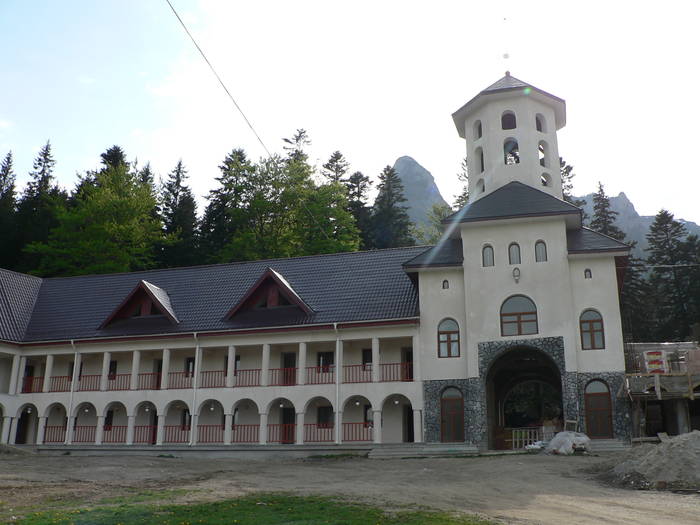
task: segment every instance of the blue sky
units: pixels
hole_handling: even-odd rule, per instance
[[[700,108],[693,100],[700,80],[696,65],[700,40],[695,22],[700,16],[697,3],[669,0],[661,6],[656,2],[516,2],[357,0],[350,2],[260,0],[254,1],[172,0],[271,151],[281,150],[281,139],[302,126],[312,135],[311,160],[320,166],[336,148],[344,152],[354,168],[374,177],[400,155],[410,155],[432,172],[444,197],[449,200],[460,190],[455,174],[465,150],[449,115],[509,68],[513,75],[567,100],[567,125],[559,134],[559,152],[576,167],[575,193],[591,193],[601,179],[610,195],[624,190],[641,213],[653,214],[665,206],[681,218],[700,222],[698,163],[694,152]],[[213,186],[222,158],[234,147],[244,147],[254,159],[264,153],[206,67],[163,0],[0,0],[0,45],[2,60],[0,91],[0,155],[13,150],[20,186],[25,182],[38,148],[49,138],[53,144],[59,181],[72,188],[76,173],[98,166],[100,153],[113,144],[122,145],[131,160],[150,161],[157,174],[165,175],[181,157],[190,171],[192,186],[200,201]]]

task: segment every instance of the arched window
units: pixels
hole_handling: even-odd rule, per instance
[[[598,349],[605,349],[603,319],[600,313],[595,310],[590,309],[584,311],[580,317],[580,322],[581,342],[583,350]]]
[[[511,243],[509,246],[509,264],[513,265],[516,264],[521,264],[520,248],[517,243]]]
[[[511,111],[506,111],[502,114],[501,121],[503,130],[508,130],[516,128],[516,118],[515,114]]]
[[[475,189],[475,193],[478,195],[485,192],[485,184],[483,179],[479,179],[476,184]]]
[[[545,187],[547,187],[551,185],[551,177],[546,173],[542,173],[540,177],[541,185]]]
[[[481,147],[477,147],[475,151],[476,167],[475,165],[477,173],[480,173],[484,171],[484,157],[483,150]]]
[[[587,279],[592,279],[592,271],[588,268],[584,270],[584,278]]]
[[[447,280],[443,280],[442,283],[442,289],[449,289],[449,281]]]
[[[438,327],[438,357],[459,357],[460,353],[459,336],[459,327],[456,321],[448,318],[441,321]]]
[[[520,161],[518,141],[513,138],[507,138],[504,142],[504,164],[509,165],[518,164]]]
[[[546,132],[546,126],[544,117],[540,114],[537,114],[535,118],[536,126],[536,130],[539,132]]]
[[[487,267],[494,266],[494,251],[492,246],[487,245],[482,248],[482,266]]]
[[[549,167],[548,154],[549,149],[548,144],[544,141],[539,141],[538,146],[538,152],[539,162],[540,166],[545,167]]]
[[[502,305],[500,314],[501,322],[501,335],[504,336],[538,334],[538,329],[537,310],[534,302],[526,296],[520,295],[516,295],[508,298]]]
[[[477,120],[474,124],[474,140],[477,140],[481,138],[483,133],[481,120]]]
[[[547,249],[546,245],[544,241],[538,240],[535,245],[535,262],[547,262]]]

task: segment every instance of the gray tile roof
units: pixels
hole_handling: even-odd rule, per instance
[[[628,251],[632,248],[630,246],[605,235],[584,227],[578,230],[573,230],[567,231],[567,247],[569,253],[606,252],[611,251]]]
[[[269,260],[119,274],[38,279],[25,276],[36,289],[41,284],[33,314],[22,339],[26,342],[169,333],[180,333],[294,325],[388,319],[413,317],[418,315],[417,292],[409,276],[404,272],[402,264],[425,251],[425,247],[404,248]],[[225,314],[248,290],[269,266],[273,266],[314,311],[308,315],[295,308],[242,312],[230,320],[224,320]],[[173,325],[166,318],[130,320],[113,323],[103,329],[98,329],[101,324],[142,279],[166,292],[180,323]],[[25,296],[24,301],[34,302]]]
[[[528,87],[533,88],[535,87],[510,75],[507,71],[506,75],[480,92],[483,93],[492,92],[510,89],[524,88]]]
[[[415,268],[449,266],[461,266],[463,261],[462,239],[445,239],[437,245],[429,248],[422,253],[410,260],[404,263],[404,267],[408,269]]]
[[[43,279],[6,270],[0,268],[0,340],[11,341],[19,341],[23,339],[27,326],[30,321],[39,290]]]
[[[470,222],[533,216],[540,216],[570,214],[581,216],[581,209],[565,201],[527,185],[514,181],[467,205],[459,211],[449,216],[442,221],[443,223],[458,222]]]
[[[161,307],[165,309],[172,319],[177,323],[179,321],[171,303],[170,298],[167,292],[161,288],[147,281],[143,280],[140,282],[150,291],[153,296],[157,301]]]

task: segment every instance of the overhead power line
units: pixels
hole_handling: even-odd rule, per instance
[[[259,135],[254,128],[252,124],[247,117],[226,86],[214,67],[189,30],[170,1],[171,0],[165,0],[188,36],[216,78],[223,89],[245,121],[267,154],[271,158],[271,154]]]

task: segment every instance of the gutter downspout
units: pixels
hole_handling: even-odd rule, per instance
[[[73,408],[75,385],[76,381],[76,369],[80,370],[79,369],[78,360],[78,352],[73,339],[71,339],[70,344],[74,352],[74,356],[73,367],[70,385],[69,405],[68,409],[66,425],[66,435],[65,439],[67,439],[70,433],[68,426],[71,422],[72,406]]]
[[[192,333],[195,343],[195,360],[193,384],[192,408],[194,415],[191,412],[190,419],[190,436],[189,445],[193,447],[195,439],[196,426],[192,424],[193,419],[198,425],[198,416],[196,412],[197,408],[196,406],[199,370],[201,366],[200,361],[201,355],[196,331]]]
[[[340,376],[342,369],[340,361],[342,357],[340,354],[340,337],[336,322],[333,323],[333,328],[336,335],[336,343],[335,347],[336,353],[336,363],[335,367],[336,373],[335,381],[336,391],[336,410],[335,414],[336,444],[340,442],[342,427],[340,403]]]

